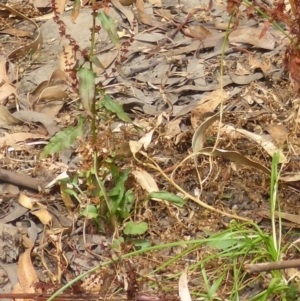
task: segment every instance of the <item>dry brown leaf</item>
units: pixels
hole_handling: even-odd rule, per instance
[[[264,135],[264,136],[253,133],[243,129],[236,129],[236,131],[244,135],[257,143],[262,146],[267,153],[271,156],[278,152],[279,154],[279,162],[281,163],[285,163],[288,161],[284,154],[283,154],[282,150],[275,146],[273,142],[269,140],[267,135]]]
[[[143,11],[142,11],[138,9],[137,12],[138,10],[139,21],[144,24],[149,26],[154,27],[164,28],[164,23],[161,22],[153,18],[149,15]]]
[[[65,72],[60,69],[55,69],[52,73],[50,78],[49,81],[49,86],[52,86],[61,84],[65,84],[67,80],[67,76],[66,76]]]
[[[155,7],[162,7],[162,1],[160,0],[148,0],[150,4],[151,4]]]
[[[172,121],[169,121],[166,127],[165,138],[169,140],[173,138],[179,134],[181,133],[180,125],[182,118],[179,118]]]
[[[21,193],[18,200],[18,203],[24,207],[31,210],[32,208],[33,210],[33,204],[37,202],[39,200],[31,198],[22,193]]]
[[[70,194],[65,191],[67,188],[67,184],[66,184],[62,182],[60,182],[60,191],[62,199],[67,209],[70,210],[74,208],[75,206],[71,198]]]
[[[146,171],[141,169],[137,169],[137,170],[132,171],[132,173],[137,181],[143,189],[150,193],[155,191],[159,191],[159,189],[153,177]]]
[[[65,8],[66,0],[54,0],[53,2],[55,6],[58,13],[62,14],[64,12]]]
[[[52,216],[50,214],[46,209],[42,208],[38,209],[33,211],[31,211],[31,214],[35,215],[40,220],[43,225],[48,225],[50,224],[52,220]]]
[[[34,283],[38,282],[39,281],[31,260],[31,248],[27,249],[26,249],[24,253],[19,257],[18,266],[18,282],[13,289],[12,293],[34,293],[38,291],[34,288]]]
[[[222,157],[234,162],[247,166],[254,168],[261,171],[270,176],[271,173],[270,170],[263,165],[259,163],[249,159],[243,155],[237,152],[233,151],[228,151],[219,149],[215,149],[211,147],[207,147],[200,150],[199,153],[202,154],[215,157]]]
[[[33,33],[28,31],[14,28],[8,28],[4,30],[1,30],[0,33],[5,34],[6,34],[19,37],[32,37],[33,35]]]
[[[6,82],[5,83],[1,85],[0,83],[0,103],[6,100],[10,95],[15,94],[16,96],[16,88],[12,85]]]
[[[47,130],[50,136],[52,136],[56,134],[60,129],[57,125],[55,121],[51,118],[43,113],[32,111],[18,111],[12,114],[14,116],[25,122],[36,123],[38,122],[43,124],[44,126]]]
[[[166,20],[172,20],[174,17],[174,15],[172,15],[170,10],[168,9],[157,9],[156,8],[155,13],[157,13],[161,16]]]
[[[138,141],[129,141],[129,146],[130,150],[133,155],[137,154],[142,148],[143,147],[143,143],[142,143]]]
[[[34,105],[34,109],[36,112],[40,112],[48,116],[48,117],[54,119],[52,118],[56,117],[59,112],[63,106],[64,105],[64,101],[59,100],[56,100],[52,101],[48,101],[42,104],[40,104]]]
[[[267,62],[257,60],[254,56],[250,55],[248,60],[250,67],[252,70],[258,68],[260,68],[263,72],[264,73],[268,72],[271,68],[272,66],[270,62],[267,63]]]
[[[73,82],[72,75],[74,73],[74,69],[77,63],[77,53],[78,52],[74,51],[74,47],[70,45],[67,45],[63,47],[63,50],[60,56],[59,61],[59,69],[63,71],[65,74],[68,80],[68,81]]]
[[[0,87],[4,82],[6,83],[10,83],[9,77],[7,75],[7,71],[6,64],[7,62],[5,58],[4,57],[0,57]]]
[[[104,68],[104,69],[100,67],[94,65],[93,67],[93,71],[98,75],[102,74],[106,68],[107,68],[114,62],[117,57],[119,53],[118,49],[114,50],[101,54],[98,56],[97,57],[101,63]]]
[[[119,0],[120,4],[122,4],[124,6],[129,6],[136,2],[136,0]]]
[[[139,10],[144,11],[145,5],[144,1],[142,0],[136,0],[136,6]]]
[[[274,214],[274,215],[276,218],[281,217],[283,219],[287,220],[296,224],[300,225],[300,216],[297,214],[290,214],[282,212],[275,211]],[[261,209],[260,214],[270,217],[271,216],[269,211]]]
[[[15,117],[8,111],[6,107],[0,104],[0,124],[5,125],[19,125],[24,123],[24,122],[16,117]]]
[[[211,36],[211,32],[202,26],[196,26],[190,25],[190,26],[183,28],[183,30],[184,34],[190,37],[200,40],[202,40],[210,36]]]
[[[272,124],[265,129],[271,136],[273,140],[279,147],[284,145],[285,144],[287,140],[288,132],[287,128],[283,125],[281,124]]]
[[[181,275],[179,279],[178,288],[178,293],[181,301],[189,301],[193,300],[191,298],[190,292],[188,286],[188,282],[187,275],[188,269],[186,266],[184,270],[183,270]]]
[[[68,98],[68,94],[61,90],[61,88],[57,86],[51,86],[53,87],[49,87],[43,90],[39,97],[37,101],[43,100],[44,99],[59,100],[63,100]]]
[[[33,0],[33,4],[35,8],[44,8],[48,6],[49,5],[49,1],[47,0]]]
[[[5,137],[1,137],[0,139],[0,143],[1,145],[12,146],[21,142],[23,142],[27,140],[38,139],[42,139],[46,140],[49,139],[45,136],[33,133],[26,133],[22,132],[20,133],[6,134]]]
[[[46,89],[49,85],[49,81],[44,81],[42,82],[29,94],[33,96],[32,99],[35,101],[37,99],[44,89]]]
[[[239,153],[234,151],[229,151],[225,150],[217,149],[210,147],[203,148],[205,140],[205,133],[210,126],[221,117],[218,113],[208,118],[198,127],[193,136],[192,141],[192,145],[193,153],[195,154],[197,153],[215,157],[219,156],[241,164],[255,168],[263,172],[268,175],[270,175],[270,170],[261,164],[252,160],[251,160]]]
[[[214,112],[217,106],[228,98],[228,94],[222,89],[218,89],[216,90],[204,95],[199,101],[199,102],[196,108],[191,111],[191,120],[192,126],[194,129],[198,127],[200,125],[199,122],[201,120],[202,116],[206,116],[204,115],[211,112]]]
[[[238,28],[232,31],[229,36],[229,43],[243,43],[252,45],[256,47],[265,49],[272,50],[275,48],[276,40],[273,35],[272,35],[268,32],[262,37],[260,37],[261,32],[261,28],[248,27],[244,27],[242,28]]]
[[[25,54],[29,51],[35,51],[41,47],[42,43],[42,36],[38,25],[32,20],[28,18],[24,15],[15,10],[11,7],[4,5],[0,3],[0,8],[3,8],[4,10],[8,10],[11,14],[19,17],[26,20],[34,25],[37,30],[38,33],[36,38],[33,42],[28,44],[24,46],[22,46],[12,51],[8,56],[9,59],[18,58],[22,57]]]
[[[134,15],[132,11],[124,6],[125,5],[127,6],[132,4],[134,2],[131,0],[111,0],[111,3],[125,16],[129,23],[132,30],[134,30],[135,34],[139,33],[138,32],[138,25],[134,26]],[[121,2],[122,4],[122,5],[120,4]]]

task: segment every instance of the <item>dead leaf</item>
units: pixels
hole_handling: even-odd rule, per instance
[[[36,293],[37,291],[34,286],[34,282],[35,283],[39,281],[31,260],[31,248],[27,249],[26,249],[24,253],[20,256],[18,263],[18,281],[14,288],[13,289],[12,293]]]
[[[199,39],[197,40],[202,40],[210,36],[211,36],[211,32],[204,27],[202,26],[196,26],[190,25],[190,26],[183,28],[183,30],[184,34],[192,38]]]
[[[143,143],[142,143],[138,141],[129,141],[129,145],[131,153],[134,155],[138,153],[142,148],[143,147]]]
[[[280,124],[273,124],[269,126],[267,126],[265,130],[270,134],[273,140],[279,147],[283,146],[286,142],[287,141],[288,131],[286,127],[284,125]]]
[[[68,98],[68,95],[57,86],[51,86],[53,87],[48,87],[42,91],[42,92],[39,96],[38,101],[45,99],[58,100],[63,100]]]
[[[271,70],[272,66],[270,62],[264,62],[266,61],[256,59],[253,55],[249,55],[248,59],[250,67],[253,70],[257,68],[259,68],[264,72],[262,73],[266,73]]]
[[[33,204],[39,201],[36,199],[31,198],[22,193],[21,193],[18,200],[19,204],[26,208],[31,210],[32,208],[33,210]]]
[[[14,28],[8,28],[4,30],[1,30],[0,33],[5,34],[11,35],[19,37],[32,37],[33,33],[28,31],[23,30]]]
[[[0,85],[0,102],[2,102],[6,100],[10,95],[15,94],[16,96],[16,89],[13,85],[6,82],[4,84]]]
[[[60,191],[62,199],[67,209],[70,210],[74,208],[75,206],[71,198],[70,194],[65,191],[67,188],[67,184],[66,184],[62,182],[60,182]]]
[[[228,94],[222,89],[218,89],[216,90],[204,95],[200,100],[197,106],[191,112],[191,120],[192,126],[194,129],[199,126],[199,118],[203,118],[201,117],[206,115],[205,114],[213,112],[217,107],[220,104],[227,99],[228,99]]]
[[[0,57],[0,88],[3,83],[10,83],[9,77],[7,75],[7,69],[6,67],[7,61],[4,57]]]
[[[134,25],[134,15],[131,10],[128,9],[123,6],[124,5],[130,5],[134,2],[131,0],[115,0],[111,0],[111,3],[125,16],[129,23],[132,30],[134,30],[135,34],[139,33],[138,32],[138,28],[137,23],[135,27]],[[122,1],[123,4],[121,6],[121,1]],[[131,4],[128,4],[129,3]]]
[[[94,65],[93,69],[96,74],[99,75],[103,73],[105,69],[106,69],[114,62],[117,57],[119,53],[120,52],[116,49],[99,55],[97,57],[101,63],[104,68],[97,66]]]
[[[40,220],[43,225],[49,225],[51,223],[52,219],[52,217],[48,211],[44,208],[42,208],[35,210],[31,211],[31,214],[35,215]]]
[[[136,0],[119,0],[120,4],[124,6],[129,6],[133,4]]]
[[[266,152],[271,156],[278,152],[279,154],[279,162],[282,163],[287,163],[288,161],[284,154],[283,154],[282,150],[275,146],[273,142],[269,140],[271,140],[271,137],[267,135],[259,135],[248,131],[243,129],[236,129],[236,131],[240,133],[254,141],[263,147]]]
[[[229,42],[230,44],[235,43],[243,43],[252,45],[256,47],[265,49],[272,50],[275,48],[276,40],[269,32],[266,32],[264,36],[260,38],[261,32],[262,31],[260,28],[248,27],[244,27],[242,28],[238,28],[232,31],[229,36]]]
[[[185,268],[182,273],[179,279],[178,289],[178,293],[181,301],[190,301],[192,300],[191,297],[188,286],[188,281],[187,277],[188,267],[185,267]]]
[[[146,171],[141,169],[137,169],[133,171],[132,172],[137,182],[138,183],[139,183],[141,187],[149,193],[153,192],[154,191],[159,191],[159,189],[153,177]]]
[[[162,3],[161,0],[149,0],[149,3],[153,5],[155,7],[162,7]]]
[[[52,136],[56,134],[60,129],[55,122],[55,121],[43,113],[31,111],[18,111],[12,114],[14,115],[12,116],[16,117],[25,122],[29,122],[31,123],[35,122],[39,122],[43,124],[47,130],[50,136]]]
[[[60,53],[59,64],[59,69],[63,71],[66,74],[68,81],[73,82],[73,74],[75,71],[75,67],[77,63],[77,57],[78,53],[74,50],[74,46],[68,45],[67,45],[63,47],[63,50],[61,54]]]
[[[0,104],[0,124],[5,125],[19,125],[24,123],[24,122],[11,114],[6,108],[6,107]]]
[[[55,5],[57,12],[61,14],[64,12],[65,8],[66,0],[53,0],[53,5]]]
[[[182,120],[182,118],[179,118],[168,122],[166,127],[165,138],[169,140],[173,138],[179,134],[181,133],[180,124]]]
[[[55,100],[53,101],[48,101],[44,103],[40,104],[34,105],[34,109],[36,112],[40,112],[46,115],[50,118],[55,118],[63,106],[64,105],[64,101],[60,100]]]
[[[261,164],[252,160],[237,152],[218,149],[214,149],[211,147],[207,147],[202,149],[199,151],[199,154],[204,154],[210,156],[218,157],[222,157],[234,162],[247,166],[254,168],[263,172],[267,175],[270,176],[271,174],[270,170],[268,168]]]
[[[27,140],[38,139],[43,139],[47,140],[48,138],[42,135],[31,133],[19,132],[21,133],[6,134],[5,137],[1,137],[0,139],[0,143],[1,145],[14,146],[14,145]]]
[[[22,46],[14,50],[8,55],[8,59],[19,58],[21,57],[29,51],[35,51],[41,47],[42,43],[42,36],[38,25],[32,20],[28,18],[24,15],[15,10],[11,7],[4,5],[0,3],[0,8],[3,8],[4,10],[8,10],[11,14],[19,17],[26,20],[34,25],[37,30],[37,34],[36,38],[33,42],[28,44],[24,46]]]
[[[153,18],[145,12],[138,9],[137,12],[138,10],[139,21],[144,24],[153,27],[163,28],[165,27],[164,23],[161,22]]]

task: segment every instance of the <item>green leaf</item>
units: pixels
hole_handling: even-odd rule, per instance
[[[98,211],[96,207],[97,206],[91,205],[87,205],[83,210],[81,213],[81,215],[85,216],[88,219],[94,219],[98,217],[99,215]]]
[[[120,119],[124,121],[125,122],[131,122],[131,120],[128,116],[124,111],[122,105],[117,102],[113,100],[110,96],[111,95],[104,95],[103,101],[104,103],[104,107],[109,111],[115,113],[118,117]]]
[[[107,32],[111,40],[115,46],[119,47],[120,45],[119,37],[117,32],[116,25],[114,21],[111,17],[106,15],[102,10],[98,15],[98,17],[104,30]]]
[[[127,170],[123,172],[117,177],[114,188],[112,188],[108,195],[111,196],[116,196],[121,192],[119,191],[124,191],[125,182],[128,178],[128,176],[130,172],[130,170]],[[123,192],[122,196],[123,198],[123,194],[124,194]]]
[[[127,190],[123,198],[121,203],[120,204],[120,213],[119,213],[121,218],[123,219],[127,218],[130,214],[131,211],[134,204],[134,199],[135,201],[134,195],[132,190],[129,190],[128,192]]]
[[[167,191],[160,191],[158,192],[151,192],[149,195],[150,198],[154,198],[161,199],[165,200],[178,206],[178,207],[182,207],[185,205],[185,201],[180,197],[174,194]]]
[[[122,249],[121,244],[124,243],[124,239],[123,237],[119,237],[119,238],[113,240],[112,245],[112,249],[116,252],[121,252]]]
[[[95,74],[91,69],[85,68],[81,68],[77,73],[79,80],[79,92],[81,101],[84,108],[89,114],[92,114],[92,106],[95,96]]]
[[[240,236],[236,236],[236,237],[230,233],[222,233],[222,231],[219,235],[213,236],[220,238],[217,240],[209,241],[207,244],[209,247],[218,249],[219,250],[225,250],[230,248],[237,244],[237,243],[242,242],[242,240]]]
[[[71,146],[74,142],[76,138],[82,136],[84,133],[84,119],[81,118],[77,127],[70,127],[68,128],[63,131],[59,132],[53,137],[52,137],[47,145],[43,150],[40,155],[40,159],[46,158],[48,155],[56,153]]]
[[[127,235],[136,235],[143,234],[147,231],[148,227],[148,224],[145,222],[139,223],[135,223],[131,221],[129,222],[127,222],[124,227],[124,231],[123,232]]]
[[[133,240],[132,242],[134,246],[139,247],[142,249],[143,249],[147,248],[151,246],[151,243],[149,241],[142,239],[140,240]]]

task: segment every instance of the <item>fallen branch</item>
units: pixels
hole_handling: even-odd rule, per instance
[[[2,169],[0,169],[0,181],[1,181],[23,187],[34,190],[39,191],[43,190],[46,185],[46,183],[42,181],[35,178],[33,178],[25,174],[12,172]]]
[[[295,259],[297,260],[290,260],[275,262],[271,262],[255,264],[245,264],[244,266],[244,270],[248,273],[257,273],[267,271],[284,269],[291,268],[296,268],[300,267],[300,259]]]

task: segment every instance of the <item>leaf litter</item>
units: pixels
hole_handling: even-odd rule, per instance
[[[268,189],[272,155],[278,151],[283,166],[279,196],[282,201],[281,216],[289,227],[299,227],[298,208],[297,202],[300,188],[298,162],[300,150],[298,144],[299,102],[293,87],[283,71],[283,56],[287,43],[286,36],[272,25],[242,17],[238,25],[234,22],[227,42],[225,38],[229,20],[226,7],[216,1],[199,4],[195,1],[162,1],[124,1],[113,0],[111,7],[101,8],[109,33],[102,29],[97,35],[95,49],[99,53],[93,61],[95,74],[81,68],[80,80],[83,106],[89,114],[93,110],[89,106],[93,88],[88,86],[87,76],[92,77],[106,89],[106,109],[116,114],[117,131],[99,121],[100,157],[114,151],[122,167],[131,169],[130,187],[135,193],[136,207],[133,218],[147,233],[135,228],[140,237],[154,245],[186,239],[185,231],[194,239],[205,237],[207,232],[218,232],[231,222],[231,215],[256,222],[262,227],[267,227],[269,218]],[[77,121],[82,112],[74,103],[80,94],[73,86],[75,70],[84,60],[66,37],[60,37],[58,26],[52,18],[40,24],[37,17],[47,12],[45,3],[33,1],[35,9],[15,7],[1,4],[1,28],[0,109],[1,181],[15,185],[21,189],[20,193],[1,192],[1,226],[13,227],[13,222],[30,220],[39,229],[31,243],[29,228],[24,227],[23,238],[9,248],[9,258],[0,258],[2,265],[18,262],[18,279],[10,277],[11,286],[5,293],[38,293],[41,288],[48,294],[105,259],[115,258],[133,249],[133,244],[113,241],[113,235],[108,232],[104,235],[98,233],[91,219],[84,219],[80,214],[80,206],[63,191],[74,187],[61,182],[59,191],[54,188],[43,189],[60,174],[66,172],[73,175],[83,166],[91,166],[92,147],[87,134]],[[182,300],[190,300],[187,284],[185,262],[181,259],[166,268],[157,281],[157,286],[165,289],[156,291],[141,283],[135,283],[140,275],[149,275],[156,267],[183,251],[183,248],[162,250],[136,257],[134,264],[126,261],[115,263],[115,269],[103,267],[79,283],[79,293],[110,294],[120,288],[127,287],[128,294],[136,284],[140,295],[135,295],[136,300],[177,300],[177,287]],[[83,50],[89,46],[91,11],[89,7],[82,8],[78,15],[67,11],[65,1],[55,1],[67,30]],[[177,190],[158,172],[141,163],[144,159],[159,165],[162,171],[187,192],[219,211],[211,211],[190,200],[183,200]],[[186,206],[173,206],[157,197],[147,198],[159,191],[171,193]],[[67,149],[69,154],[64,163],[59,161],[62,155],[45,158],[55,152],[52,145]],[[189,285],[192,290],[205,291],[205,283],[201,279],[197,285],[193,280]],[[191,262],[205,255],[206,249],[201,249],[188,255]],[[59,131],[78,124],[77,131],[62,132],[48,143],[49,139]],[[224,283],[218,296],[225,299],[231,288]],[[289,71],[296,87],[298,76],[291,61]],[[183,272],[178,284],[165,278]],[[129,121],[128,116],[120,113],[120,103],[129,115],[133,125],[122,124]],[[120,37],[122,44],[111,43],[108,36]],[[106,14],[115,21],[117,33],[106,18]],[[221,79],[220,60],[225,64],[225,72]],[[22,21],[13,24],[9,14]],[[136,225],[130,220],[125,231]],[[32,31],[30,26],[35,27],[35,36],[27,34]],[[31,257],[33,243],[37,257]],[[42,150],[46,142],[50,150]],[[223,108],[222,119],[219,110]]]

